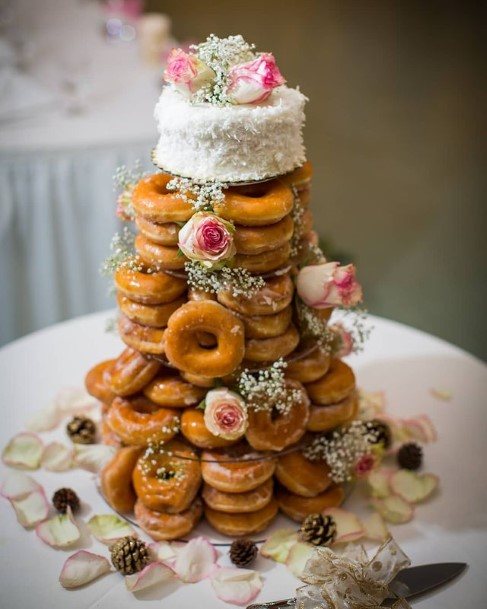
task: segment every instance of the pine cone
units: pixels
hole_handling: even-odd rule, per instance
[[[385,450],[391,447],[392,441],[392,434],[390,429],[388,425],[382,421],[375,419],[368,422],[366,426],[369,433],[374,436],[374,440],[371,443],[375,445],[378,444],[382,444]]]
[[[72,441],[72,442],[80,444],[91,444],[95,442],[96,434],[96,425],[89,417],[75,416],[67,425],[66,429],[68,435]]]
[[[239,567],[243,567],[249,565],[255,558],[257,554],[257,546],[252,540],[246,539],[239,539],[232,542],[229,553],[232,563]]]
[[[400,467],[405,469],[412,470],[416,470],[420,468],[422,464],[423,454],[422,448],[415,442],[413,442],[402,445],[397,454],[397,461]]]
[[[336,534],[336,525],[332,516],[324,516],[320,514],[309,514],[301,524],[300,532],[302,540],[317,546],[326,546],[332,543]]]
[[[80,505],[80,501],[76,493],[72,489],[68,488],[61,488],[55,492],[52,498],[52,502],[56,510],[61,513],[65,514],[69,505],[73,513],[79,509]]]
[[[118,571],[125,575],[130,575],[138,572],[144,568],[149,562],[149,554],[147,546],[144,542],[131,536],[127,536],[118,540],[110,547],[111,559],[114,566]]]

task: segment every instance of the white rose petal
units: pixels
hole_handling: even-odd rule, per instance
[[[22,499],[34,491],[41,491],[42,487],[30,476],[21,472],[9,472],[3,482],[0,488],[0,495],[8,499]]]
[[[175,578],[175,572],[168,566],[158,562],[152,562],[139,572],[125,577],[125,581],[127,589],[132,592],[136,592],[155,585]]]
[[[214,571],[217,555],[215,548],[205,537],[198,537],[191,540],[182,548],[178,551],[174,565],[174,569],[179,578],[184,582],[195,583],[209,576]]]
[[[74,519],[70,508],[68,507],[66,514],[60,514],[37,525],[36,530],[36,534],[43,542],[52,547],[57,548],[65,548],[70,546],[77,542],[80,538],[80,531]]]
[[[60,582],[63,587],[69,589],[77,588],[90,582],[102,575],[110,571],[110,562],[104,557],[84,550],[80,550],[68,558],[64,564],[59,579]]]
[[[12,499],[11,503],[16,513],[18,522],[25,528],[29,528],[46,519],[49,513],[49,504],[42,489],[39,489],[32,492],[26,496],[20,499]]]
[[[262,580],[260,574],[255,571],[246,569],[240,569],[220,568],[215,573],[211,580],[212,586],[218,598],[228,603],[240,606],[245,606],[253,601],[262,589]]]
[[[65,471],[71,468],[73,464],[73,449],[61,443],[57,442],[52,442],[46,446],[42,454],[41,461],[41,466],[50,471],[54,471],[56,472]]]
[[[357,516],[351,512],[342,508],[334,507],[326,508],[322,513],[325,515],[331,516],[334,520],[336,525],[336,536],[334,542],[337,543],[346,543],[358,540],[364,535],[364,530]]]
[[[95,473],[102,469],[112,458],[115,454],[117,450],[115,447],[102,444],[98,444],[84,445],[78,444],[74,446],[74,463],[79,467]]]
[[[103,543],[110,545],[117,540],[126,536],[135,536],[135,533],[133,529],[127,521],[116,515],[112,514],[94,515],[87,523],[89,529],[96,538]]]
[[[14,436],[7,445],[3,451],[2,456],[3,461],[6,465],[23,469],[37,469],[39,466],[43,449],[43,444],[41,439],[35,434],[28,432],[23,432]]]

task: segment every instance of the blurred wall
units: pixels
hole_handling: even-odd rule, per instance
[[[309,157],[315,165],[314,210],[319,233],[331,239],[337,249],[350,253],[357,262],[371,312],[402,321],[442,337],[482,356],[487,357],[487,335],[482,310],[486,299],[485,246],[487,223],[483,206],[480,136],[481,91],[480,62],[481,24],[480,4],[464,2],[335,0],[210,0],[149,0],[147,10],[159,10],[171,16],[176,38],[202,40],[210,31],[222,36],[239,32],[261,50],[272,50],[291,87],[299,84],[308,98],[306,138]]]

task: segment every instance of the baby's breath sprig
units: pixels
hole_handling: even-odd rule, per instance
[[[230,290],[232,295],[237,298],[242,296],[250,298],[259,290],[265,287],[265,282],[261,277],[252,275],[245,269],[238,267],[235,268],[225,267],[215,270],[206,268],[196,261],[189,261],[185,263],[185,269],[188,275],[187,279],[188,285],[196,289],[211,293],[217,293],[223,290]]]
[[[337,310],[342,321],[352,335],[353,349],[352,348],[353,353],[359,353],[363,351],[365,343],[367,342],[373,329],[373,325],[370,323],[367,309],[360,306],[346,308],[341,306]],[[339,345],[337,345],[337,350],[339,350]]]
[[[349,481],[353,478],[354,468],[361,457],[372,452],[372,446],[376,439],[375,433],[365,421],[354,421],[348,425],[323,435],[316,436],[303,450],[304,456],[311,461],[324,459],[330,469],[329,477],[336,483],[341,483]]]
[[[291,257],[296,257],[299,255],[302,246],[301,241],[303,234],[303,218],[305,209],[302,205],[300,199],[297,189],[293,186],[292,188],[294,197],[294,203],[291,215],[294,225],[293,235],[290,242],[291,250]]]
[[[137,182],[149,173],[143,171],[139,160],[136,160],[133,169],[128,169],[126,165],[118,166],[113,177],[114,186],[114,190],[119,193],[117,200],[117,216],[123,220],[130,221],[134,219],[135,215],[132,205],[132,199],[133,191]]]
[[[174,177],[167,183],[166,188],[172,191],[176,191],[176,196],[191,204],[196,211],[213,211],[213,204],[223,202],[225,196],[223,191],[227,188],[227,184],[217,181],[211,181],[201,182],[188,178],[178,177]]]
[[[134,235],[126,225],[120,233],[116,233],[112,239],[110,246],[111,253],[102,264],[100,271],[102,275],[111,277],[121,266],[135,271],[141,271],[143,266],[134,249]]]
[[[327,320],[321,318],[318,314],[316,310],[306,305],[301,299],[296,298],[296,308],[299,324],[303,337],[312,338],[323,352],[329,354],[333,353],[335,334],[328,326]]]

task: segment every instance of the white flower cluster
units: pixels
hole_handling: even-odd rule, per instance
[[[300,328],[304,337],[308,337],[314,339],[319,348],[327,354],[331,354],[334,349],[334,342],[335,334],[328,328],[327,321],[321,319],[314,309],[308,306],[298,298],[296,301],[296,307]]]
[[[148,174],[148,172],[144,172],[141,167],[140,161],[136,160],[133,169],[129,169],[124,165],[118,166],[113,177],[114,186],[114,190],[119,193],[117,200],[117,214],[127,220],[134,220],[135,214],[132,205],[132,196],[134,188],[138,181]]]
[[[235,298],[242,297],[252,298],[254,294],[265,286],[265,281],[261,277],[252,275],[245,269],[238,267],[235,268],[225,267],[216,270],[206,268],[196,261],[190,261],[185,263],[185,269],[187,273],[187,281],[189,286],[210,293],[217,293],[220,291],[230,291]]]
[[[296,257],[299,255],[301,248],[301,239],[303,235],[303,222],[304,208],[301,204],[298,191],[293,185],[294,203],[291,215],[294,225],[293,235],[290,242],[291,250],[291,257]]]
[[[167,183],[166,187],[168,190],[177,191],[176,196],[191,204],[196,211],[213,211],[213,203],[223,202],[225,197],[223,190],[227,188],[226,184],[216,181],[199,182],[190,178],[174,177]]]
[[[124,227],[122,233],[116,233],[112,239],[110,246],[111,253],[102,264],[100,271],[102,275],[111,276],[115,273],[115,271],[122,267],[137,271],[143,270],[143,266],[134,249],[134,235],[128,227]]]

